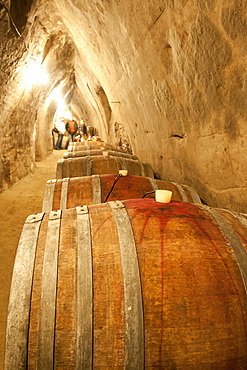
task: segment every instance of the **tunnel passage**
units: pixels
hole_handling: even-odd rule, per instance
[[[97,128],[100,136],[109,143],[116,144],[150,164],[163,181],[193,187],[203,201],[211,206],[227,208],[247,215],[246,183],[246,140],[247,136],[246,115],[246,3],[242,1],[220,2],[209,0],[158,1],[138,0],[130,2],[98,0],[37,0],[32,4],[23,0],[18,1],[0,0],[1,65],[0,74],[0,190],[6,190],[32,171],[53,150],[51,131],[55,120],[63,111]],[[232,366],[234,351],[222,344],[227,336],[221,331],[223,318],[236,337],[233,344],[241,362],[246,352],[245,307],[246,301],[240,268],[245,257],[236,263],[236,251],[229,247],[230,243],[210,215],[207,207],[188,205],[194,226],[177,233],[184,237],[189,230],[188,239],[180,243],[189,262],[178,264],[182,255],[177,253],[174,264],[170,265],[172,273],[181,276],[186,271],[193,282],[189,287],[188,296],[196,296],[206,290],[214,293],[221,304],[214,306],[214,300],[207,301],[208,295],[200,295],[201,305],[191,301],[189,307],[180,302],[176,306],[180,313],[190,312],[191,326],[195,325],[195,317],[210,325],[216,319],[217,335],[224,337],[218,347],[213,333],[214,351],[207,361],[214,360],[217,353],[222,359],[222,350],[229,349],[225,363]],[[199,254],[207,257],[207,265],[196,257],[191,271],[191,254],[186,251],[192,234],[196,236],[203,235]],[[241,224],[247,217],[241,214],[239,218],[227,211],[216,211],[236,226],[240,239],[245,241],[246,235]],[[171,273],[163,268],[167,254],[161,254],[151,262],[151,268],[160,260],[160,273],[168,273],[166,282],[159,292],[159,298],[164,296],[164,288],[170,285]],[[157,249],[164,246],[164,222],[157,233],[153,233],[152,221],[149,217],[143,228],[158,238]],[[161,335],[160,351],[155,353],[155,363],[161,365],[163,340]],[[13,14],[20,36],[13,26],[3,3]],[[32,66],[38,67],[30,84],[29,73]],[[177,218],[180,226],[190,222],[188,217]],[[102,208],[91,204],[90,209],[102,215]],[[239,248],[239,240],[234,233],[229,233]],[[100,310],[97,330],[102,335]],[[138,235],[139,244],[151,241]],[[193,354],[194,358],[199,354],[194,340]],[[7,210],[13,215],[15,208],[12,203]],[[176,233],[176,227],[168,227],[167,231]],[[16,225],[12,225],[11,236],[16,233]],[[5,304],[9,293],[4,286]],[[175,311],[166,306],[173,319]],[[147,207],[148,217],[152,214],[151,207]],[[102,281],[99,277],[99,292],[100,297]],[[177,275],[172,281],[176,290]],[[21,9],[20,21],[15,17]],[[195,254],[199,244],[195,238]],[[189,280],[180,280],[180,287]],[[219,244],[225,254],[219,254]],[[228,338],[231,344],[233,336],[231,332]],[[11,253],[12,261],[15,251],[14,247]],[[169,237],[166,242],[174,245]],[[201,217],[194,214],[196,208]],[[208,230],[216,236],[215,241]],[[74,227],[70,235],[73,240]],[[113,236],[106,231],[107,238]],[[180,342],[185,335],[179,335]],[[173,358],[169,364],[174,367]],[[3,335],[0,339],[3,348]],[[205,354],[203,345],[201,355]]]

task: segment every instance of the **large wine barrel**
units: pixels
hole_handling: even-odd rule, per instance
[[[149,163],[142,162],[138,160],[134,160],[122,157],[108,156],[94,156],[92,157],[83,157],[63,159],[58,160],[57,167],[56,178],[59,179],[67,177],[73,177],[88,176],[96,174],[118,174],[120,169],[128,170],[129,175],[134,175],[154,178],[154,173],[152,167]]]
[[[68,151],[81,151],[91,149],[95,149],[104,148],[104,150],[112,150],[125,153],[122,149],[120,149],[113,145],[105,143],[92,141],[93,142],[88,141],[90,142],[80,143],[82,142],[76,142],[70,143],[69,148],[68,146]]]
[[[137,160],[138,160],[138,157],[135,155],[133,155],[126,153],[118,151],[112,150],[96,149],[91,149],[91,148],[87,150],[77,151],[69,151],[64,153],[64,159],[69,158],[91,156],[97,156],[105,154],[102,152],[106,151],[110,156],[115,156],[132,159]]]
[[[17,252],[11,287],[7,325],[5,360],[5,370],[22,369],[145,369],[229,369],[233,370],[246,369],[247,359],[247,222],[245,218],[225,210],[219,210],[184,202],[158,203],[151,199],[137,199],[81,207],[30,216],[24,225]]]
[[[108,175],[96,175],[90,176],[69,178],[49,180],[46,185],[42,211],[47,212],[59,209],[73,208],[80,205],[98,204],[104,202],[116,179],[116,175],[110,174]],[[128,199],[141,198],[148,192],[159,189],[164,189],[172,191],[172,200],[179,200],[196,203],[201,203],[200,198],[194,189],[188,186],[160,180],[156,180],[151,178],[138,176],[129,175],[127,176],[121,176],[113,188],[108,200],[124,200]],[[155,197],[151,194],[146,197]]]

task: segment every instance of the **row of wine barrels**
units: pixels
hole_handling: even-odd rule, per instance
[[[109,201],[116,200],[121,200],[141,198],[147,193],[159,189],[169,190],[172,191],[172,200],[180,200],[195,203],[201,203],[200,197],[193,188],[187,186],[161,180],[157,180],[149,177],[133,176],[134,175],[121,176],[115,184],[116,176],[115,174],[111,174],[107,175],[97,175],[80,177],[57,179],[47,181],[43,202],[42,212],[47,212],[60,209],[73,208],[77,206],[103,203],[106,199],[108,194],[114,184],[113,189],[108,198]],[[148,194],[147,197],[154,197],[154,194]]]
[[[135,175],[154,178],[154,173],[151,165],[148,163],[121,157],[111,156],[95,156],[91,157],[82,157],[63,159],[58,160],[57,164],[57,168],[56,177],[58,179],[73,177],[88,176],[96,174],[118,174],[120,170],[128,170],[129,175]]]
[[[136,155],[132,155],[124,152],[121,152],[113,150],[107,150],[107,151],[103,149],[91,149],[90,147],[90,149],[79,151],[69,151],[64,153],[64,159],[69,158],[91,156],[95,156],[104,155],[104,152],[111,156],[115,156],[132,159],[134,160],[138,160],[138,158]]]
[[[145,369],[229,369],[233,370],[246,369],[247,357],[247,218],[232,212],[184,202],[173,201],[169,204],[158,203],[151,199],[135,199],[86,206],[37,214],[29,216],[24,225],[17,252],[11,288],[7,329],[5,359],[5,370],[26,369]]]

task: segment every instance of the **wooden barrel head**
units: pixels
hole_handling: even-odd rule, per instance
[[[10,296],[5,358],[5,369],[36,368],[41,370],[51,368],[58,369],[123,368],[211,369],[245,369],[247,361],[247,297],[246,293],[247,251],[247,231],[246,218],[229,212],[184,202],[158,203],[151,199],[137,199],[87,206],[30,216],[24,226],[17,253]]]

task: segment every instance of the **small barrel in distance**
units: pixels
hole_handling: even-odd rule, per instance
[[[77,157],[94,156],[104,155],[105,150],[100,148],[98,149],[91,149],[79,151],[69,151],[64,153],[64,159]],[[137,160],[138,160],[138,157],[135,155],[133,155],[126,153],[113,150],[108,150],[106,151],[109,156],[115,156]]]

